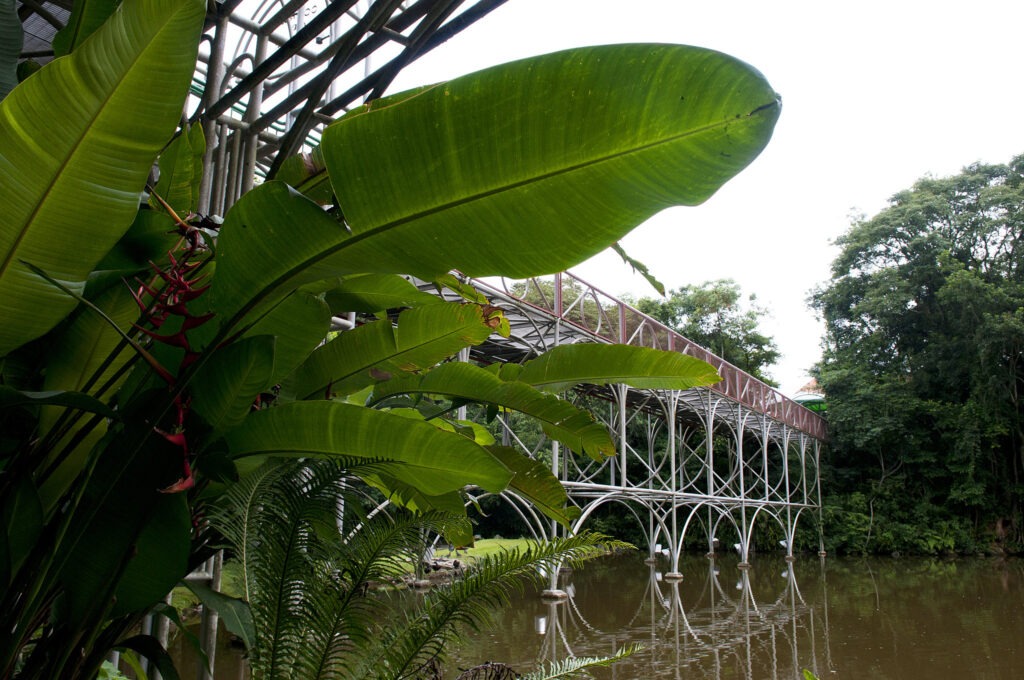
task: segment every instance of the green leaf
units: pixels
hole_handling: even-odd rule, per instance
[[[133,555],[116,589],[116,600],[111,617],[146,609],[166,595],[187,572],[191,545],[192,518],[185,494],[170,494],[157,497],[153,512],[134,545]]]
[[[439,287],[445,287],[454,292],[467,301],[474,302],[481,304],[488,304],[488,299],[476,288],[469,283],[465,283],[457,277],[449,273],[438,276],[433,282]]]
[[[521,680],[567,680],[571,678],[590,677],[583,675],[588,669],[600,667],[607,667],[643,649],[642,645],[634,643],[619,649],[609,657],[571,657],[543,666],[540,670],[521,676]]]
[[[191,381],[192,408],[210,427],[214,436],[227,431],[241,424],[250,412],[257,396],[269,385],[274,367],[275,338],[271,336],[255,336],[232,343],[216,351]]]
[[[375,388],[373,399],[379,401],[395,394],[412,393],[425,393],[490,404],[495,404],[530,415],[541,423],[546,434],[564,443],[571,448],[597,459],[614,454],[615,446],[606,428],[595,421],[591,415],[567,402],[522,382],[507,382],[486,370],[465,362],[452,362],[438,367],[423,375],[384,381]]]
[[[0,325],[0,356],[51,329],[75,306],[75,300],[20,263],[26,260],[79,291],[87,275],[127,230],[137,212],[139,197],[154,159],[176,127],[191,77],[206,4],[200,0],[128,0],[109,20],[67,58],[54,60],[0,102],[0,205],[5,206],[5,218],[0,226],[0,293],[7,317],[18,322]]]
[[[333,262],[342,270],[410,273],[428,280],[454,269],[472,276],[499,275],[525,277],[564,269],[608,247],[644,220],[668,206],[700,204],[759,154],[769,139],[780,109],[779,98],[756,69],[722,53],[689,46],[629,44],[575,49],[494,67],[430,88],[398,104],[351,113],[325,129],[321,147],[338,201],[354,236]]]
[[[203,158],[206,148],[202,125],[193,125],[184,129],[161,154],[159,161],[160,176],[154,191],[164,201],[182,218],[198,209],[199,187],[203,173]],[[163,209],[155,197],[150,196],[150,205],[157,209]]]
[[[619,254],[623,261],[631,266],[634,271],[640,273],[661,296],[666,295],[666,291],[664,286],[649,270],[645,264],[629,256],[619,243],[613,243],[611,247],[615,252]]]
[[[225,217],[218,242],[217,269],[208,294],[212,311],[217,314],[224,334],[231,332],[249,313],[265,312],[299,285],[319,280],[336,278],[339,272],[322,264],[323,260],[349,236],[347,230],[317,205],[281,182],[270,181],[259,185],[234,204]]]
[[[180,680],[172,659],[156,638],[146,635],[137,635],[117,643],[116,648],[132,650],[148,660],[159,672],[162,680]]]
[[[86,292],[87,297],[93,294],[99,289],[109,285],[123,285],[123,279],[131,280],[132,276],[145,270],[150,270],[151,262],[165,262],[169,251],[173,250],[178,237],[173,219],[164,212],[145,209],[139,211],[129,229],[89,274],[89,280]]]
[[[63,56],[69,54],[106,21],[118,6],[122,0],[76,0],[72,5],[72,10],[67,25],[55,34],[52,43],[55,56]]]
[[[246,337],[268,335],[276,338],[273,367],[273,373],[264,390],[279,383],[300,365],[327,336],[330,328],[331,314],[327,304],[319,297],[300,290],[285,299],[247,330]]]
[[[422,513],[434,511],[456,516],[465,515],[464,501],[460,493],[456,491],[435,495],[429,495],[410,485],[385,474],[362,474],[362,479],[368,484],[379,490],[394,504],[414,512]],[[468,538],[472,539],[472,532]]]
[[[167,496],[159,491],[173,483],[182,473],[182,450],[154,432],[152,424],[139,417],[157,404],[166,403],[166,390],[156,390],[138,404],[125,405],[124,428],[111,432],[101,445],[98,460],[71,521],[64,539],[57,549],[54,567],[67,594],[63,615],[68,621],[81,622],[98,618],[109,605],[122,571],[126,567],[141,534],[160,503],[167,502]]]
[[[16,574],[27,556],[34,546],[43,528],[43,509],[31,479],[26,477],[15,481],[0,502],[0,523],[3,533],[0,537],[0,583],[9,584],[11,575]]]
[[[291,156],[284,161],[274,179],[287,183],[299,192],[321,205],[333,203],[333,190],[330,183],[319,147],[310,153]]]
[[[515,379],[545,390],[563,391],[579,384],[603,385],[608,384],[623,384],[642,389],[665,389],[682,390],[713,384],[721,379],[714,368],[706,362],[681,353],[627,345],[575,344],[556,347],[525,363]]]
[[[23,44],[23,29],[14,0],[0,0],[0,100],[4,99],[8,94],[19,82],[17,71],[18,63]]]
[[[165,617],[174,623],[179,633],[183,635],[184,639],[199,658],[206,668],[210,668],[209,656],[203,647],[196,633],[199,630],[194,631],[186,625],[177,609],[166,602],[158,602],[152,607],[152,612]]]
[[[255,629],[251,611],[247,602],[241,599],[229,596],[214,590],[204,584],[185,580],[184,585],[196,595],[204,605],[217,612],[227,630],[237,636],[243,643],[247,649],[251,649],[256,639]]]
[[[510,489],[528,501],[535,507],[549,517],[568,527],[571,522],[581,514],[579,508],[567,506],[568,498],[563,486],[543,461],[533,459],[523,455],[511,447],[493,446],[488,449],[511,470],[515,475],[509,485]]]
[[[0,385],[0,408],[47,406],[58,406],[103,415],[109,418],[116,418],[116,413],[107,405],[88,394],[70,391],[54,390],[38,392],[24,391],[14,389],[5,385]]]
[[[18,63],[17,72],[18,83],[22,82],[42,68],[42,65],[33,59],[28,59]]]
[[[134,355],[130,350],[115,356],[114,351],[123,341],[117,329],[130,330],[132,323],[138,319],[139,311],[137,304],[122,285],[106,290],[94,300],[94,304],[105,314],[106,318],[86,308],[81,308],[72,321],[62,332],[47,362],[44,388],[48,390],[87,391],[93,394],[99,394],[99,387],[106,387],[105,399],[114,394],[116,382],[106,385],[107,381],[117,381],[116,374]],[[44,416],[42,430],[46,433],[53,421]],[[94,412],[107,414],[108,410]]]
[[[388,319],[372,322],[339,334],[335,339],[314,351],[295,372],[293,381],[287,388],[301,399],[319,398],[328,392],[334,395],[343,395],[357,391],[386,377],[426,369],[455,354],[464,347],[480,344],[492,333],[484,318],[482,307],[458,303],[443,303],[410,309],[401,313],[395,325]]]
[[[232,457],[237,460],[253,457],[280,456],[303,457],[331,457],[344,456],[363,459],[385,473],[430,495],[439,495],[472,484],[494,492],[504,489],[512,475],[492,454],[467,438],[439,430],[431,425],[383,412],[337,402],[312,401],[290,403],[251,414],[243,427],[228,433],[225,438]]]
[[[385,274],[369,274],[341,279],[338,286],[326,294],[326,300],[333,313],[358,312],[373,313],[390,309],[419,306],[427,304],[436,304],[443,301],[440,297],[421,291],[407,279],[401,276]]]

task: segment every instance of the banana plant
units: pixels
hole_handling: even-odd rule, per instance
[[[453,280],[449,272],[525,276],[560,270],[610,245],[658,209],[701,201],[753,159],[767,143],[779,110],[778,98],[758,72],[725,54],[685,46],[625,45],[577,49],[498,67],[367,105],[327,127],[317,156],[323,169],[291,180],[311,197],[280,180],[266,181],[241,198],[221,220],[195,213],[202,149],[200,126],[178,129],[206,10],[202,0],[126,0],[113,10],[105,4],[62,40],[63,55],[12,89],[0,104],[0,202],[7,207],[0,229],[0,379],[0,580],[4,585],[0,613],[0,677],[92,677],[110,647],[131,648],[165,663],[152,641],[127,636],[135,622],[212,549],[203,516],[242,473],[279,457],[342,457],[396,502],[418,510],[456,510],[465,486],[517,490],[558,521],[568,521],[564,491],[541,469],[446,422],[444,405],[425,413],[391,406],[398,397],[434,390],[455,400],[521,410],[541,420],[550,435],[589,455],[603,456],[612,445],[587,414],[545,393],[587,380],[684,390],[717,379],[705,365],[651,349],[627,357],[616,347],[571,348],[518,369],[450,369],[444,360],[508,327],[501,311]],[[408,274],[454,288],[466,298],[457,304],[426,296],[399,282]],[[333,312],[366,311],[359,327],[324,343]],[[157,156],[163,177],[145,196],[147,177]],[[328,186],[332,208],[320,205]]]

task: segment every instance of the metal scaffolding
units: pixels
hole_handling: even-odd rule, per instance
[[[644,527],[651,558],[665,545],[673,566],[667,577],[676,576],[686,535],[702,530],[709,554],[714,554],[724,527],[730,527],[742,565],[748,566],[758,520],[774,521],[781,530],[787,557],[792,558],[797,526],[805,512],[820,510],[819,461],[828,430],[822,417],[625,303],[568,273],[521,281],[491,280],[473,282],[508,316],[512,331],[509,339],[494,337],[471,354],[480,363],[524,361],[558,345],[585,342],[621,343],[676,351],[705,360],[716,368],[724,380],[709,387],[684,390],[639,390],[620,385],[579,390],[575,398],[599,398],[605,407],[592,409],[614,435],[619,452],[600,463],[550,443],[543,453],[581,513],[571,530],[581,529],[596,510],[609,502],[627,505]],[[558,528],[540,520],[521,499],[509,498],[537,536],[551,536]],[[504,438],[535,458],[542,453],[525,446],[510,425]]]

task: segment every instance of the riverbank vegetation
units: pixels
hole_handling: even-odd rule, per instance
[[[824,354],[817,377],[826,395],[832,439],[823,462],[824,529],[826,545],[839,552],[898,553],[1019,553],[1024,547],[1024,398],[1024,155],[1005,164],[973,164],[951,178],[926,177],[892,197],[889,206],[874,216],[858,218],[838,241],[840,253],[832,265],[832,279],[813,294],[812,303],[825,322]]]

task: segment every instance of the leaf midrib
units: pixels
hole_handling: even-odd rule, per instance
[[[62,184],[61,179],[71,159],[77,156],[81,147],[101,118],[103,118],[111,100],[120,89],[121,84],[135,72],[138,62],[152,51],[155,38],[165,31],[167,27],[185,6],[183,3],[179,8],[169,14],[158,30],[151,33],[151,39],[146,42],[145,48],[138,52],[135,59],[131,60],[129,67],[124,70],[121,78],[116,79],[115,84],[101,101],[101,105],[72,147],[71,151],[65,155],[52,179],[29,215],[6,256],[0,264],[0,281],[6,276],[22,243],[27,236],[43,206],[47,204],[50,196],[58,185]],[[121,12],[120,7],[116,11]]]

